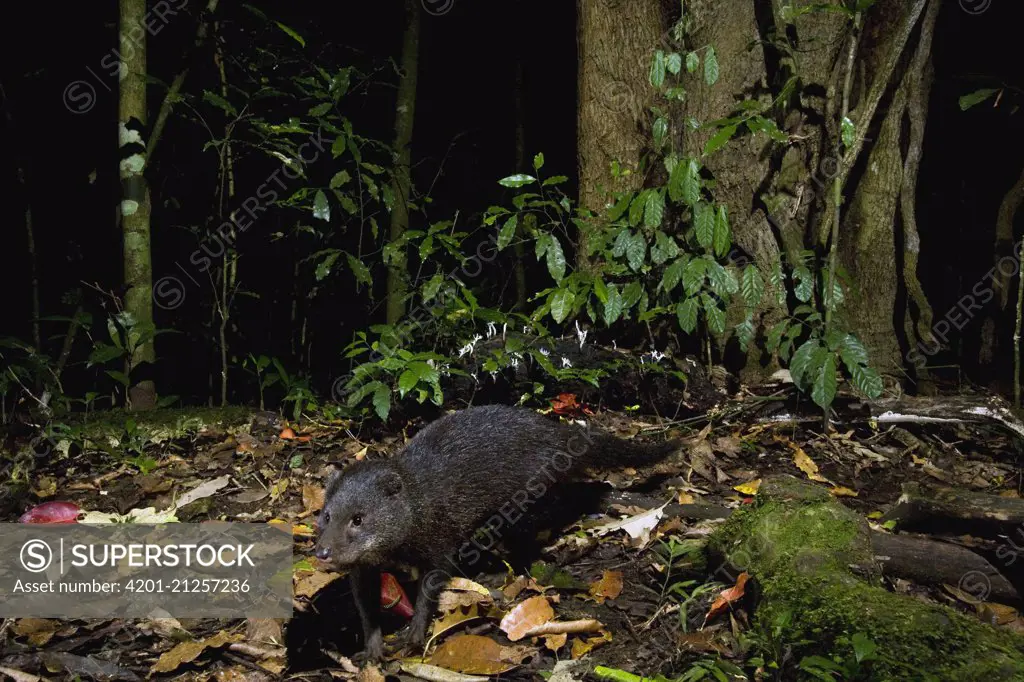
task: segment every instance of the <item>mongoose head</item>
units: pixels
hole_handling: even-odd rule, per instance
[[[318,559],[329,568],[338,569],[358,565],[381,566],[406,540],[414,522],[403,480],[399,472],[387,463],[378,461],[356,463],[343,472],[335,472],[328,480],[323,508],[318,519],[319,537],[314,551]]]

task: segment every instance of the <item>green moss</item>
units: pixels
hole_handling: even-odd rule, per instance
[[[119,447],[132,422],[137,440],[155,444],[170,440],[192,436],[204,432],[234,433],[248,429],[253,414],[250,408],[233,406],[222,408],[185,408],[163,409],[135,412],[119,409],[92,413],[69,421],[57,448],[64,450],[72,439],[84,445]]]
[[[833,500],[826,490],[794,479],[782,478],[763,482],[756,507],[735,514],[711,538],[709,546],[737,569],[746,571],[755,578],[762,591],[754,625],[769,642],[772,625],[788,614],[788,627],[782,635],[794,648],[797,659],[810,654],[829,656],[839,638],[862,632],[879,646],[880,660],[873,663],[873,680],[901,679],[982,680],[989,682],[1024,679],[1024,638],[986,625],[943,606],[933,605],[892,593],[880,587],[879,572],[873,557],[868,526],[858,515]]]

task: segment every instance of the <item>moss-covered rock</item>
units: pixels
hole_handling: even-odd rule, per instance
[[[994,628],[944,606],[930,604],[884,590],[873,554],[868,526],[862,518],[833,499],[825,489],[788,477],[775,477],[762,482],[756,507],[734,514],[712,538],[708,547],[738,570],[746,570],[756,581],[760,592],[754,625],[767,634],[774,623],[789,622],[782,636],[795,647],[797,656],[841,653],[836,641],[862,632],[878,646],[878,660],[872,663],[870,680],[940,680],[944,682],[997,682],[1024,679],[1024,637]]]

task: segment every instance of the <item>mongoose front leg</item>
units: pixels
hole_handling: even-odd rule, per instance
[[[380,624],[380,600],[381,576],[379,568],[361,567],[355,567],[350,574],[351,584],[364,635],[364,653],[369,660],[376,661],[383,657],[383,639]]]
[[[407,639],[408,644],[415,647],[422,647],[426,641],[427,630],[432,621],[437,606],[439,595],[448,583],[450,577],[448,573],[439,569],[434,569],[426,572],[421,580]]]

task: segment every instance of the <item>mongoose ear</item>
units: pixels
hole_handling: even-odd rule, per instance
[[[385,495],[391,496],[396,495],[402,491],[403,487],[403,482],[399,474],[394,471],[387,471],[383,476],[381,480],[381,486]]]
[[[337,483],[341,476],[342,472],[340,468],[334,467],[331,472],[328,476],[325,483],[325,490],[328,490]]]

